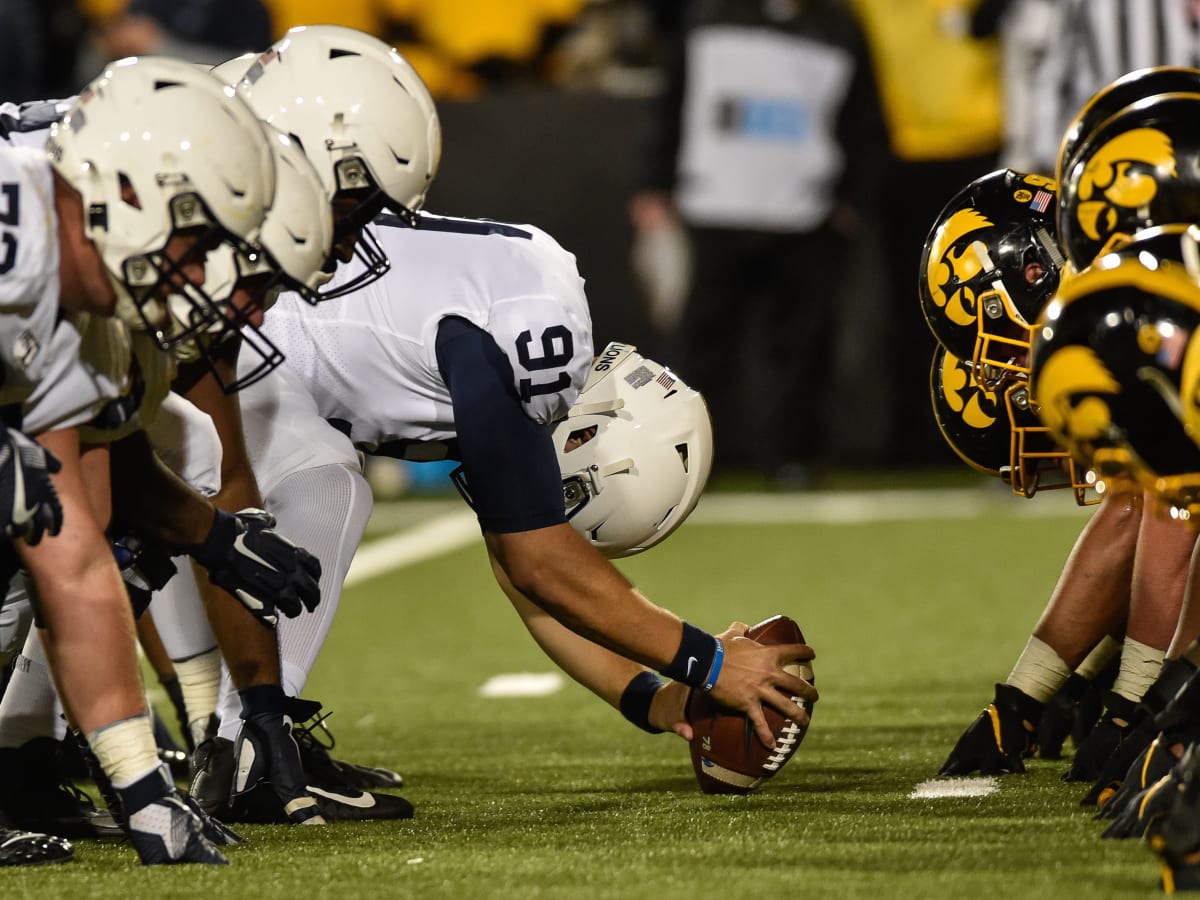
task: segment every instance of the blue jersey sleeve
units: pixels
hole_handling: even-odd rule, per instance
[[[451,395],[459,452],[472,502],[483,530],[499,533],[510,533],[533,530],[566,522],[561,478],[548,426],[533,422],[523,411],[521,399],[515,394],[513,373],[507,358],[489,334],[461,318],[447,317],[440,323],[436,341],[437,363]]]

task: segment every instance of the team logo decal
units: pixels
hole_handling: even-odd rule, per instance
[[[1104,241],[1117,230],[1125,214],[1147,207],[1156,197],[1159,187],[1155,176],[1176,178],[1177,171],[1173,145],[1170,137],[1160,130],[1152,128],[1139,128],[1123,133],[1107,143],[1088,161],[1078,183],[1076,219],[1083,233],[1094,241]]]
[[[953,214],[939,230],[933,241],[929,257],[927,281],[933,301],[955,325],[970,326],[977,318],[977,292],[970,282],[989,266],[985,242],[981,239],[966,240],[971,234],[994,226],[992,221],[975,209],[964,209]]]
[[[1121,393],[1120,383],[1091,348],[1082,346],[1067,346],[1049,356],[1037,375],[1036,394],[1042,421],[1061,442],[1071,445],[1092,444],[1106,434],[1112,428],[1112,412],[1105,397]]]
[[[942,393],[948,406],[967,427],[980,431],[987,431],[1002,413],[1002,402],[998,393],[984,389],[974,378],[970,367],[961,360],[947,353],[941,369]]]

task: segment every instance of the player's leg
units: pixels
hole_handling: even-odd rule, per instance
[[[149,610],[173,667],[178,686],[177,712],[192,750],[210,735],[209,731],[214,729],[222,669],[222,659],[206,615],[191,565],[185,557],[175,558],[178,571],[165,587],[156,593]]]
[[[1141,510],[1140,498],[1110,493],[1100,505],[1078,536],[1044,611],[1025,648],[1005,682],[997,685],[993,701],[963,734],[940,770],[943,775],[963,775],[978,771],[987,774],[1025,771],[1022,759],[1034,752],[1037,724],[1044,705],[1088,655],[1126,617]]]
[[[56,537],[43,539],[35,548],[18,544],[18,552],[35,588],[34,604],[39,616],[39,631],[65,712],[85,736],[106,777],[120,798],[126,829],[146,864],[175,861],[226,862],[204,835],[204,823],[182,803],[158,757],[139,672],[132,613],[122,579],[95,515],[104,498],[88,491],[107,484],[108,461],[106,453],[82,458],[77,433],[69,429],[38,437],[61,460],[63,469],[54,477],[64,512],[63,530]]]
[[[1200,643],[1196,639],[1198,603],[1194,595],[1200,587],[1196,572],[1200,562],[1199,544],[1193,551],[1179,621],[1159,677],[1146,692],[1136,709],[1134,730],[1126,740],[1130,748],[1127,752],[1124,744],[1110,760],[1086,800],[1091,800],[1101,807],[1097,817],[1114,820],[1104,836],[1113,838],[1141,838],[1154,817],[1161,814],[1164,798],[1179,785],[1171,780],[1175,765],[1189,745],[1200,739]],[[1143,743],[1147,745],[1134,756],[1132,750]]]
[[[64,776],[60,761],[62,731],[56,694],[38,634],[31,629],[20,654],[15,659],[10,683],[0,703],[0,811],[7,822],[15,827],[72,838],[119,836],[123,831],[110,814],[98,808],[87,794],[81,791]],[[9,601],[16,605],[29,605],[21,586],[18,599]]]
[[[1140,525],[1132,575],[1131,600],[1119,672],[1106,701],[1106,708],[1092,731],[1077,751],[1065,780],[1098,781],[1084,802],[1095,803],[1107,788],[1115,790],[1133,759],[1154,739],[1152,720],[1183,681],[1175,683],[1181,673],[1173,666],[1167,683],[1159,687],[1166,695],[1146,694],[1162,673],[1164,657],[1177,631],[1196,536],[1189,526],[1157,509],[1149,496]],[[1139,714],[1138,707],[1145,696],[1146,702]],[[1120,745],[1122,751],[1109,763]]]

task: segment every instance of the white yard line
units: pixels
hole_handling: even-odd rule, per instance
[[[350,567],[345,582],[347,586],[432,558],[466,547],[480,539],[479,527],[473,511],[465,509],[457,512],[440,515],[418,526],[366,544],[359,548]]]
[[[968,798],[985,797],[999,791],[999,778],[995,776],[964,777],[931,779],[916,785],[910,795],[910,799],[918,800],[925,799]]]

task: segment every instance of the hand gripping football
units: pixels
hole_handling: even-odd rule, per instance
[[[751,792],[776,773],[792,757],[804,738],[807,728],[798,726],[773,708],[764,706],[763,711],[775,737],[774,747],[768,748],[759,740],[749,719],[742,713],[720,706],[706,693],[692,689],[688,699],[685,716],[695,732],[690,746],[693,767],[702,792],[713,794],[743,794]],[[745,635],[766,646],[806,641],[796,622],[785,615],[778,615],[752,626]],[[813,683],[814,677],[810,661],[797,661],[784,666],[785,670]],[[804,707],[805,701],[793,698]]]

